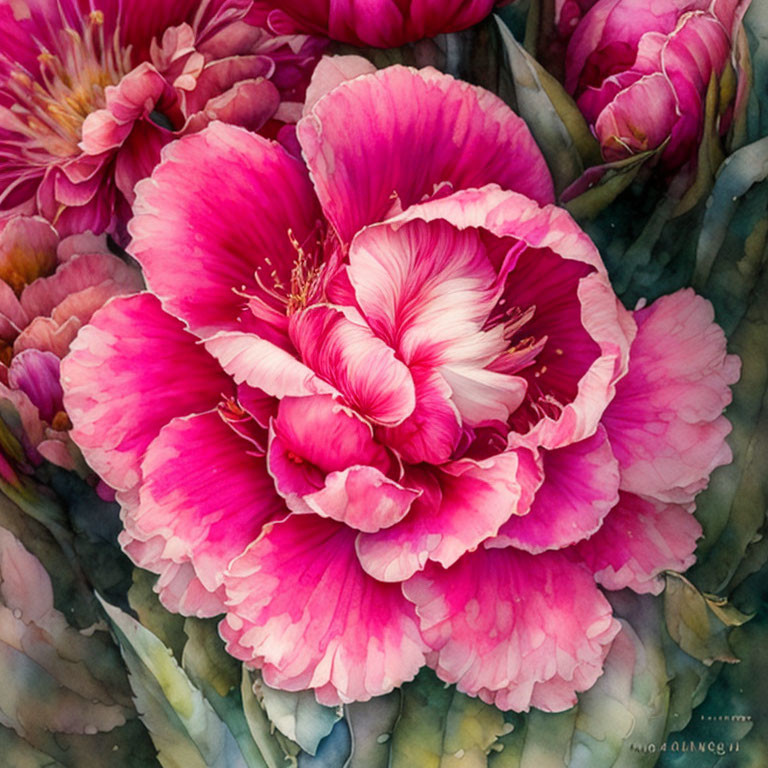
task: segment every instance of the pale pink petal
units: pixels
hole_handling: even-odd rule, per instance
[[[343,242],[348,242],[363,226],[383,219],[392,208],[395,195],[403,209],[432,194],[437,186],[447,181],[455,189],[476,187],[495,182],[545,203],[553,199],[552,181],[542,156],[524,123],[497,96],[429,68],[417,71],[395,66],[345,82],[317,103],[298,125],[298,135],[324,210]]]
[[[726,341],[723,331],[715,324],[712,305],[688,288],[660,299],[649,307],[634,312],[639,334],[631,346],[629,373],[617,385],[616,396],[602,419],[621,467],[621,489],[669,502],[688,503],[706,486],[714,468],[731,462],[731,452],[724,438],[732,428],[721,412],[731,401],[730,385],[739,379],[740,359],[726,354]]]
[[[177,320],[163,311],[157,298],[148,293],[114,299],[95,314],[90,325],[82,329],[61,365],[65,408],[73,424],[71,434],[93,469],[114,488],[125,490],[135,485],[140,479],[140,463],[148,445],[173,417],[214,409],[223,395],[232,393],[232,383],[221,371],[216,363]]]
[[[664,580],[658,577],[666,570],[685,571],[695,562],[696,541],[702,534],[702,527],[686,507],[642,498],[631,493],[622,493],[618,504],[607,517],[595,535],[579,545],[578,550],[588,567],[594,571],[596,580],[606,588],[615,590],[628,587],[639,593],[659,594],[664,589]]]
[[[228,611],[220,630],[232,654],[261,669],[266,684],[289,690],[314,689],[320,703],[332,705],[384,694],[414,677],[424,662],[425,646],[419,632],[413,606],[403,597],[399,585],[381,584],[364,573],[355,559],[353,544],[355,533],[343,525],[314,516],[293,515],[283,522],[275,524],[228,569],[225,575]]]
[[[513,517],[502,526],[497,537],[485,543],[486,547],[502,547],[510,545],[534,554],[547,550],[564,548],[590,536],[597,530],[618,500],[619,469],[604,430],[601,426],[593,437],[557,450],[543,452],[544,482],[538,491],[528,514]]]
[[[323,56],[315,68],[307,91],[302,114],[307,114],[321,98],[342,83],[362,75],[374,74],[377,68],[367,59],[354,55],[346,55],[342,56]]]
[[[279,145],[236,127],[215,122],[201,133],[183,138],[166,149],[152,177],[137,185],[136,215],[129,226],[133,239],[129,249],[142,265],[149,287],[162,298],[169,310],[185,320],[196,334],[205,335],[224,329],[242,329],[237,322],[251,314],[247,309],[249,295],[258,296],[284,314],[285,292],[297,254],[295,243],[313,249],[321,215],[305,169]]]
[[[309,368],[288,352],[266,340],[252,334],[233,332],[219,332],[205,342],[205,347],[210,354],[218,360],[224,370],[239,384],[245,383],[252,387],[260,389],[273,397],[302,396],[335,392],[334,388],[320,378]]]
[[[222,584],[223,573],[229,562],[244,551],[259,535],[264,524],[285,514],[285,506],[275,491],[263,457],[252,456],[250,446],[228,427],[216,412],[173,419],[148,447],[141,468],[143,480],[139,493],[139,504],[129,512],[125,524],[133,538],[145,540],[160,536],[165,544],[151,568],[163,574],[171,564],[189,562],[202,586],[213,595]]]
[[[380,581],[404,581],[432,559],[447,568],[488,538],[496,535],[499,529],[511,516],[526,514],[542,478],[540,466],[529,450],[522,448],[480,461],[462,460],[445,466],[440,470],[428,471],[414,468],[407,476],[408,485],[422,489],[422,496],[415,501],[408,516],[394,527],[371,534],[361,534],[356,541],[357,552],[364,569]]]
[[[612,616],[611,606],[597,588],[589,571],[559,553],[551,552],[533,556],[513,549],[481,550],[464,556],[447,571],[433,565],[404,584],[404,592],[416,607],[425,639],[436,652],[431,663],[442,680],[457,684],[458,690],[477,696],[503,709],[528,710],[530,706],[547,711],[562,711],[576,704],[576,693],[590,688],[602,672],[603,662],[620,625]]]
[[[407,366],[397,358],[393,349],[375,335],[360,317],[330,305],[316,305],[291,316],[289,328],[290,337],[299,352],[304,363],[343,395],[348,404],[377,424],[395,427],[414,411],[415,393],[413,380]]]

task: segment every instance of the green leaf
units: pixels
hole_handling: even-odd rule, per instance
[[[719,617],[723,616],[742,623],[749,619],[732,607],[724,608],[725,601],[718,599],[717,614],[712,608],[713,599],[707,599],[688,579],[674,572],[668,572],[666,576],[666,587],[664,593],[664,605],[667,627],[671,636],[681,649],[706,665],[712,665],[716,660],[736,664],[739,660],[734,655],[727,642],[727,630],[730,624],[725,624]]]
[[[375,698],[367,702],[357,702],[345,706],[345,716],[349,726],[352,740],[352,753],[344,768],[388,768],[390,755],[391,735],[400,713],[402,702],[402,692],[398,689],[389,694]]]
[[[440,682],[430,670],[423,669],[414,682],[405,685],[402,690],[403,700],[401,714],[392,734],[391,757],[391,768],[484,768],[487,764],[487,754],[494,742],[510,729],[501,712],[478,699],[469,697]]]
[[[242,664],[241,689],[240,687],[243,709],[252,738],[257,745],[268,768],[286,768],[286,764],[296,765],[295,755],[298,754],[298,746],[292,754],[285,751],[276,737],[275,730],[254,691],[254,682],[248,669]]]
[[[520,45],[500,18],[496,17],[501,38],[514,85],[516,110],[526,122],[543,153],[554,178],[556,191],[560,192],[580,176],[586,166],[600,163],[599,146],[589,130],[585,120],[577,106],[559,83]]]
[[[247,761],[229,730],[175,660],[172,653],[157,637],[131,617],[102,600],[101,605],[109,618],[129,671],[137,709],[158,751],[158,759],[165,768],[261,768],[261,764]]]
[[[263,704],[270,720],[278,730],[308,753],[314,755],[321,740],[329,735],[334,725],[342,716],[340,709],[324,706],[318,703],[312,690],[295,692],[273,689],[261,681],[260,686]]]
[[[141,624],[149,630],[165,645],[171,649],[177,661],[181,662],[182,652],[188,638],[184,630],[184,617],[170,612],[162,606],[157,595],[153,589],[158,577],[154,574],[139,568],[134,568],[132,578],[132,585],[128,591],[127,596],[130,607],[137,615]]]

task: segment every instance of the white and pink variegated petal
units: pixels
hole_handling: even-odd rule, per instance
[[[695,562],[696,541],[702,534],[702,528],[691,512],[692,508],[676,504],[670,504],[623,492],[616,507],[609,513],[600,529],[589,539],[578,544],[578,552],[599,583],[608,589],[616,590],[628,587],[639,593],[659,594],[664,589],[664,580],[658,577],[666,570],[685,571]]]
[[[431,473],[413,470],[406,478],[408,484],[421,489],[423,494],[414,502],[409,515],[395,526],[372,534],[361,534],[356,541],[357,553],[363,568],[376,579],[383,581],[404,581],[432,560],[447,568],[487,539],[496,535],[503,524],[512,516],[526,514],[542,478],[540,463],[527,448],[519,448],[482,461],[460,460]]]
[[[225,423],[217,411],[173,419],[148,447],[141,467],[142,475],[138,505],[130,511],[130,524],[126,523],[134,537],[147,539],[160,535],[165,542],[160,556],[167,564],[190,562],[197,577],[208,591],[214,592],[221,586],[222,572],[230,561],[240,554],[256,539],[267,522],[288,514],[283,501],[276,493],[263,456],[254,456],[250,451],[252,446]]]
[[[140,481],[140,464],[147,446],[173,417],[214,409],[222,396],[234,394],[234,386],[215,361],[177,319],[164,312],[156,296],[144,293],[128,297],[115,298],[93,316],[91,324],[83,328],[71,346],[71,353],[60,363],[65,408],[73,424],[71,435],[94,470],[110,485],[119,490],[127,490]]]
[[[399,226],[384,224],[368,227],[357,235],[350,248],[348,274],[358,305],[372,329],[392,346],[409,366],[474,363],[482,368],[505,349],[503,334],[483,334],[482,329],[496,301],[496,270],[486,254],[486,248],[477,230],[462,230],[445,220],[422,221],[414,220]]]
[[[237,322],[247,322],[247,296],[258,296],[270,306],[279,306],[297,255],[295,242],[309,251],[315,250],[321,213],[304,166],[277,144],[238,127],[215,121],[200,133],[182,138],[163,150],[163,160],[150,177],[136,186],[135,216],[129,227],[133,239],[128,249],[142,265],[149,286],[172,312],[186,321],[193,331],[202,337],[223,330],[248,330]]]
[[[388,217],[395,195],[403,209],[432,194],[437,186],[447,182],[456,190],[496,183],[547,204],[554,198],[550,173],[524,122],[493,94],[430,69],[413,70],[397,65],[346,81],[318,101],[298,125],[298,136],[325,212],[343,243],[349,243],[361,228]]]
[[[603,421],[621,468],[621,489],[668,502],[687,504],[707,485],[710,474],[716,467],[731,462],[731,451],[724,439],[732,427],[721,413],[731,400],[730,386],[739,379],[740,363],[738,357],[726,354],[726,341],[723,331],[715,324],[712,305],[689,288],[661,298],[650,306],[635,312],[639,332],[631,348],[629,372],[618,384],[615,398],[606,411]]]
[[[335,392],[334,388],[319,377],[309,368],[288,352],[272,343],[255,335],[248,333],[224,331],[216,334],[204,342],[205,348],[220,364],[223,369],[239,384],[245,383],[249,386],[260,389],[273,397],[302,396]]]
[[[596,532],[619,499],[619,468],[603,428],[599,427],[594,436],[557,450],[542,452],[544,481],[537,492],[529,514],[513,517],[502,526],[497,537],[486,542],[484,546],[498,548],[512,546],[534,554],[553,549],[561,549],[587,538]]]
[[[457,688],[506,710],[526,711],[532,706],[547,711],[563,711],[576,703],[576,693],[590,688],[602,672],[603,662],[621,624],[612,616],[611,606],[596,586],[589,570],[558,552],[547,552],[535,556],[509,548],[488,550],[482,549],[466,555],[446,571],[433,564],[403,584],[404,594],[415,604],[425,639],[435,652],[430,662],[442,680],[457,684]]]
[[[341,393],[347,404],[375,423],[385,426],[396,426],[414,411],[415,404],[415,388],[410,372],[404,363],[395,356],[394,350],[374,334],[364,320],[344,309],[328,305],[315,305],[291,316],[289,328],[290,337],[305,364]]]
[[[426,646],[420,634],[413,606],[404,598],[399,585],[380,583],[363,572],[354,554],[354,531],[343,525],[315,516],[293,515],[273,525],[224,573],[228,612],[219,629],[231,654],[261,669],[266,684],[286,690],[315,689],[318,700],[327,705],[366,700],[385,693],[413,678],[425,661]]]

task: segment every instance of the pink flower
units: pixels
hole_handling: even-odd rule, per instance
[[[749,0],[659,0],[649,5],[645,0],[598,0],[577,24],[568,45],[565,67],[565,86],[575,98],[601,145],[604,159],[612,161],[660,147],[667,141],[660,160],[667,170],[676,170],[695,158],[703,132],[707,91],[712,77],[719,92],[718,131],[724,136],[731,125],[735,100],[741,100],[747,79],[741,76],[736,94],[737,65],[735,52],[738,30]],[[578,17],[577,6],[583,11],[590,6],[580,1],[562,7],[561,26]]]
[[[125,528],[120,541],[136,563],[161,575],[156,588],[169,609],[195,615],[227,614],[220,627],[232,654],[261,669],[268,685],[292,690],[313,688],[322,703],[368,699],[403,683],[428,662],[443,679],[504,708],[561,710],[595,682],[619,625],[597,584],[659,592],[661,570],[688,567],[700,528],[690,513],[713,467],[729,461],[723,410],[739,371],[706,301],[685,290],[632,314],[618,303],[596,249],[565,211],[555,207],[547,168],[524,123],[492,94],[428,69],[389,68],[378,72],[358,58],[321,61],[308,93],[307,110],[296,131],[308,168],[275,143],[221,122],[169,146],[151,179],[138,185],[131,251],[142,265],[151,292],[111,302],[82,330],[63,366],[66,405],[77,441],[93,468],[119,493]]]
[[[405,3],[394,0],[375,0],[365,3],[341,0],[255,0],[252,18],[280,33],[309,32],[327,36],[331,39],[355,45],[389,48],[439,34],[461,31],[481,21],[491,13],[495,5],[504,4],[494,0],[415,0]]]
[[[36,465],[42,457],[68,469],[75,468],[80,453],[67,437],[70,423],[63,406],[59,370],[60,359],[66,355],[79,329],[89,321],[93,312],[115,296],[142,290],[143,284],[140,273],[109,252],[104,238],[86,234],[67,238],[62,241],[49,223],[38,217],[15,217],[3,223],[0,233],[0,396],[13,404],[20,418],[20,438],[31,461]]]
[[[322,43],[305,36],[277,36],[243,21],[251,3],[246,0],[147,2],[136,0],[0,0],[0,157],[0,215],[41,214],[66,235],[87,230],[123,235],[134,198],[133,185],[151,172],[164,145],[179,135],[197,131],[215,118],[260,131],[273,119],[289,123],[298,117],[310,66],[314,65]]]

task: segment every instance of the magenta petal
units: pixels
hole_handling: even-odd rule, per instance
[[[685,571],[695,562],[694,552],[697,540],[702,534],[701,526],[686,507],[642,498],[633,494],[622,493],[618,504],[611,512],[595,535],[579,545],[578,551],[588,567],[594,571],[596,580],[606,588],[616,590],[628,587],[639,593],[660,594],[665,582],[659,577],[664,570]]]
[[[94,470],[115,489],[124,490],[133,487],[140,479],[140,463],[149,444],[172,418],[215,408],[223,394],[233,393],[232,383],[221,371],[216,363],[176,319],[165,313],[154,296],[147,293],[113,300],[93,316],[91,324],[82,329],[61,365],[65,408],[73,424],[71,434]]]
[[[488,538],[496,535],[501,525],[513,515],[525,514],[542,479],[540,467],[530,451],[521,448],[479,462],[461,460],[429,474],[414,469],[406,478],[409,485],[423,490],[422,496],[415,501],[409,515],[397,525],[373,534],[361,534],[356,541],[357,554],[364,569],[380,581],[403,581],[425,566],[429,559],[448,567]]]
[[[593,437],[558,450],[544,452],[543,459],[544,482],[538,491],[528,514],[514,517],[502,526],[497,537],[487,542],[485,546],[502,547],[510,545],[534,554],[547,550],[564,548],[590,536],[599,528],[605,517],[618,501],[619,468],[602,426]]]
[[[291,316],[289,330],[291,338],[306,365],[326,381],[330,382],[359,413],[384,426],[396,426],[414,411],[415,404],[414,382],[408,369],[395,355],[395,351],[374,334],[361,318],[348,310],[328,305],[316,305]]]
[[[198,581],[212,594],[221,586],[224,571],[229,562],[244,551],[259,535],[263,525],[286,512],[282,499],[276,494],[264,460],[249,454],[249,444],[237,436],[215,412],[172,420],[149,446],[142,464],[142,481],[138,506],[129,512],[124,524],[132,537],[145,540],[159,536],[165,545],[151,569],[163,574],[172,563],[191,563]]]
[[[527,710],[532,706],[547,711],[563,711],[576,703],[576,693],[590,688],[602,672],[603,661],[621,624],[612,617],[611,606],[597,588],[591,575],[584,567],[555,552],[533,555],[510,549],[471,552],[446,571],[434,565],[405,582],[404,592],[416,607],[425,639],[436,652],[432,663],[440,679],[457,684],[458,689],[504,709]]]
[[[722,330],[714,322],[712,305],[689,288],[659,299],[650,306],[634,313],[638,326],[638,335],[631,347],[629,373],[617,385],[615,398],[606,411],[603,421],[621,468],[621,489],[669,502],[688,503],[706,486],[714,468],[731,462],[731,452],[724,438],[732,428],[721,412],[731,401],[730,385],[739,379],[740,359],[726,354],[726,340]]]
[[[363,573],[353,553],[354,532],[340,524],[314,516],[292,515],[286,521],[270,526],[266,533],[232,564],[225,575],[228,613],[220,628],[230,653],[261,669],[267,684],[289,690],[315,689],[319,702],[330,705],[379,696],[413,678],[424,662],[425,645],[421,638],[413,606],[403,597],[399,585],[381,584]]]
[[[554,200],[551,178],[542,156],[524,123],[496,96],[428,68],[417,71],[395,66],[345,82],[319,101],[298,125],[298,135],[324,210],[343,242],[348,242],[363,226],[383,219],[392,208],[394,194],[403,209],[433,193],[436,186],[448,181],[454,189],[477,187],[494,182],[544,203]]]
[[[20,390],[26,394],[32,404],[37,408],[41,418],[50,423],[58,412],[63,411],[62,390],[59,378],[59,358],[51,352],[28,349],[17,354],[12,360],[8,372],[8,383],[12,388]]]
[[[136,186],[135,216],[129,227],[133,239],[129,249],[142,265],[149,286],[162,298],[169,310],[186,321],[195,333],[207,336],[219,330],[244,330],[237,320],[247,311],[248,295],[259,296],[284,313],[284,307],[275,296],[278,285],[287,286],[297,253],[293,243],[313,244],[321,214],[304,167],[277,144],[235,126],[213,123],[201,133],[183,138],[166,149],[151,178]]]

